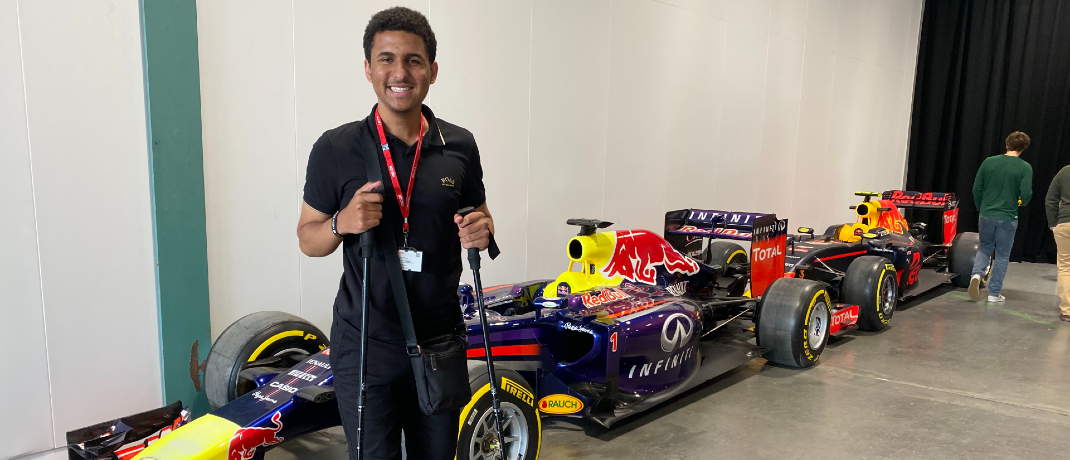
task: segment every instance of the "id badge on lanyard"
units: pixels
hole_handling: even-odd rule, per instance
[[[375,119],[379,137],[397,201],[403,217],[403,243],[398,252],[403,271],[422,272],[423,252],[408,246],[409,222],[410,208],[415,177],[422,147],[422,143],[425,120],[421,114],[421,121],[418,141],[406,194],[402,195],[401,188],[379,112],[376,107]]]

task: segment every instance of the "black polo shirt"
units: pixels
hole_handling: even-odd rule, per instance
[[[436,118],[426,105],[421,109],[430,126],[424,137],[411,201],[410,216],[409,246],[423,252],[422,272],[403,272],[417,338],[421,340],[450,332],[464,322],[456,295],[462,269],[458,230],[453,218],[457,210],[469,206],[478,207],[486,201],[478,148],[470,131]],[[383,219],[377,231],[393,231],[398,245],[402,244],[402,218],[378,138],[373,109],[369,117],[325,132],[313,146],[307,167],[304,202],[328,216],[345,207],[358,189],[367,183],[363,149],[374,148],[380,159],[380,167],[384,185]],[[382,238],[371,262],[369,282],[369,337],[384,342],[404,345],[404,337],[389,281]],[[363,268],[358,254],[359,235],[347,235],[342,243],[344,271],[334,306],[335,322],[358,331],[362,328],[360,311]],[[403,195],[408,185],[416,147],[387,134]],[[369,130],[361,131],[360,124],[365,124]],[[365,139],[365,133],[370,133],[372,140]]]

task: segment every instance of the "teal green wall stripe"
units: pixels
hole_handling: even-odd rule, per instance
[[[151,173],[163,391],[165,404],[180,400],[192,409],[195,415],[206,413],[209,408],[203,388],[203,360],[207,357],[211,341],[209,302],[203,161],[200,103],[196,0],[141,0],[142,34]]]

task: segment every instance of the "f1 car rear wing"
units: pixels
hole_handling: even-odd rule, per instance
[[[754,223],[757,218],[769,215],[760,213],[730,212],[713,210],[686,209],[667,212],[665,219],[665,236],[672,235],[703,236],[701,237],[751,241]]]
[[[883,192],[882,199],[890,201],[899,208],[906,209],[939,210],[943,211],[944,244],[951,244],[957,233],[958,201],[954,193],[926,192],[891,190]]]
[[[750,268],[750,291],[752,297],[760,296],[771,283],[785,275],[785,252],[788,223],[787,219],[777,219],[775,214],[718,211],[714,210],[685,209],[666,212],[664,238],[676,249],[691,257],[703,257],[703,239],[725,239],[751,241]]]
[[[957,208],[958,201],[954,193],[924,192],[893,190],[883,192],[881,199],[891,201],[899,208],[931,209],[936,210],[948,210]]]

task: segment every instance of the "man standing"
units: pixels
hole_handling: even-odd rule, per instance
[[[1053,231],[1058,250],[1058,293],[1060,297],[1060,320],[1070,322],[1070,166],[1066,166],[1059,171],[1050,185],[1045,200],[1048,225]]]
[[[367,25],[363,40],[365,74],[379,100],[367,118],[325,132],[312,148],[308,164],[303,206],[297,231],[302,252],[313,257],[327,256],[342,244],[344,271],[335,302],[331,337],[334,384],[351,455],[356,454],[360,360],[361,309],[362,265],[358,254],[359,234],[373,228],[393,233],[401,247],[423,257],[406,259],[403,276],[418,341],[463,330],[463,321],[456,293],[461,275],[461,247],[485,249],[493,244],[493,222],[487,207],[479,155],[471,132],[437,118],[423,102],[437,75],[436,39],[426,18],[414,10],[398,7],[376,13]],[[453,459],[456,452],[459,412],[425,416],[419,408],[413,371],[405,347],[405,340],[388,275],[386,257],[399,257],[398,253],[385,253],[381,241],[370,262],[367,387],[365,415],[364,457],[368,459],[401,459],[401,436],[404,431],[408,458],[422,459]],[[384,181],[369,183],[363,157],[369,148],[379,157]],[[455,211],[470,205],[477,210],[461,218]],[[371,192],[381,185],[386,191],[382,194]]]
[[[989,265],[991,255],[995,250],[995,256],[988,284],[988,302],[1002,302],[1006,299],[1000,293],[1007,268],[1017,226],[1018,207],[1027,205],[1032,195],[1031,183],[1032,175],[1031,166],[1019,157],[1030,146],[1030,138],[1024,133],[1017,131],[1010,134],[1005,140],[1006,154],[986,158],[977,172],[973,189],[973,196],[980,215],[979,222],[980,245],[976,256],[968,293],[975,300],[981,300],[980,285],[982,277]]]

